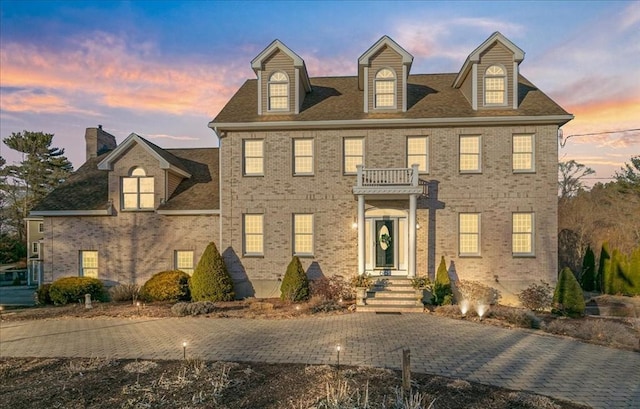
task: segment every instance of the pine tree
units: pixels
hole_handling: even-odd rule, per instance
[[[193,301],[229,301],[233,300],[235,296],[232,278],[228,272],[225,263],[214,242],[210,242],[202,255],[190,280],[190,288],[191,296]]]
[[[288,266],[281,286],[281,300],[290,301],[294,302],[307,300],[309,296],[309,281],[298,257],[294,256]]]
[[[589,245],[584,255],[582,266],[581,285],[584,291],[594,291],[595,287],[596,287],[595,282],[595,256],[593,251]]]
[[[436,305],[449,304],[452,302],[452,297],[453,295],[451,287],[451,282],[448,273],[444,256],[442,256],[441,261],[438,268],[436,273],[435,282],[433,288],[432,300],[432,304]]]
[[[603,293],[607,293],[605,282],[610,270],[610,257],[609,246],[608,242],[603,242],[601,250],[599,260],[599,265],[597,274],[595,282],[596,287],[596,291]]]
[[[571,316],[579,316],[584,315],[585,309],[586,307],[582,291],[579,284],[570,268],[564,267],[560,272],[553,299],[556,311]]]

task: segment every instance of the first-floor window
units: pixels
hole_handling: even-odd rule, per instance
[[[39,222],[38,225],[38,232],[40,232],[40,233],[44,232],[44,224],[43,222]]]
[[[244,237],[244,255],[264,255],[263,224],[263,214],[245,214],[243,223]]]
[[[39,252],[39,243],[37,242],[33,242],[32,245],[32,253],[34,254],[38,254]]]
[[[480,213],[459,213],[459,255],[480,255]]]
[[[294,238],[294,255],[313,255],[314,249],[313,230],[313,223],[314,219],[312,214],[294,214],[293,224]]]
[[[174,265],[176,270],[180,270],[190,275],[192,275],[194,271],[194,252],[192,251],[176,250],[174,258]]]
[[[84,277],[89,277],[98,278],[98,251],[86,251],[80,251],[80,275]]]
[[[534,254],[534,213],[513,213],[512,218],[512,253],[516,256],[529,256]]]

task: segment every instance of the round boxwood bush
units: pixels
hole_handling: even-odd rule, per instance
[[[50,283],[45,283],[47,284],[43,284],[37,288],[36,292],[37,302],[38,305],[46,305],[53,304],[53,301],[51,300],[50,293],[50,288],[52,284]]]
[[[140,298],[145,301],[186,301],[190,300],[189,281],[189,275],[179,270],[170,270],[158,273],[152,276],[143,286],[140,290]]]
[[[57,280],[52,283],[49,289],[49,294],[51,301],[55,304],[63,304],[79,302],[83,302],[85,298],[85,294],[90,294],[92,300],[99,301],[107,301],[107,296],[103,284],[99,279],[88,277],[65,277]]]

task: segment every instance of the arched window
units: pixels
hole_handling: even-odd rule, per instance
[[[394,72],[386,67],[376,72],[374,89],[375,91],[375,108],[394,108],[396,104],[396,80]]]
[[[268,102],[270,111],[284,110],[285,111],[289,109],[289,81],[287,76],[283,71],[278,71],[269,76],[268,89]]]
[[[506,104],[506,73],[504,68],[498,65],[493,65],[488,67],[485,73],[484,86],[485,105],[502,105]]]
[[[122,206],[124,210],[154,209],[154,177],[147,177],[144,168],[136,167],[129,172],[129,177],[122,177]]]

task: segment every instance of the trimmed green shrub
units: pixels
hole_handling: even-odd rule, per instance
[[[135,302],[138,298],[140,290],[139,286],[135,284],[122,284],[111,287],[108,291],[112,301],[130,301]]]
[[[172,306],[171,310],[173,315],[180,316],[188,316],[186,315],[194,316],[204,314],[208,314],[215,311],[216,308],[213,302],[209,301],[201,301],[199,302],[179,302]]]
[[[181,270],[170,270],[158,273],[152,276],[142,287],[139,295],[140,299],[148,302],[155,301],[186,301],[190,299],[189,284],[189,276]]]
[[[287,301],[292,301],[294,302],[307,300],[309,296],[309,281],[298,257],[294,256],[288,266],[281,286],[281,299]]]
[[[37,304],[40,305],[48,305],[53,304],[53,302],[50,296],[50,293],[51,283],[46,283],[48,284],[43,284],[36,289]]]
[[[594,291],[596,287],[595,278],[596,280],[595,261],[595,256],[593,251],[589,246],[586,251],[583,260],[582,266],[581,281],[580,283],[584,291]]]
[[[79,302],[83,302],[85,298],[85,294],[90,294],[92,300],[99,301],[107,301],[107,296],[103,284],[99,279],[88,277],[65,277],[57,280],[52,283],[49,289],[50,300],[55,304],[63,304]]]
[[[201,257],[190,281],[191,297],[193,301],[229,301],[233,300],[235,296],[232,278],[228,272],[225,263],[216,246],[212,241],[207,247]]]
[[[555,312],[573,317],[584,315],[585,309],[586,308],[582,290],[573,273],[570,268],[566,267],[560,271],[557,285],[554,293],[553,302],[554,302]]]
[[[604,242],[601,249],[599,261],[599,265],[597,274],[595,282],[596,287],[595,290],[599,292],[606,292],[606,277],[610,276],[610,255],[609,246],[608,242]]]
[[[433,286],[433,292],[431,301],[433,305],[447,305],[452,303],[453,296],[450,279],[448,273],[444,256],[442,256],[441,261],[438,268],[436,273],[435,282]]]
[[[528,309],[534,311],[542,311],[553,306],[553,295],[554,291],[550,284],[541,280],[539,285],[534,283],[530,285],[524,290],[517,294],[518,297],[523,306]]]

